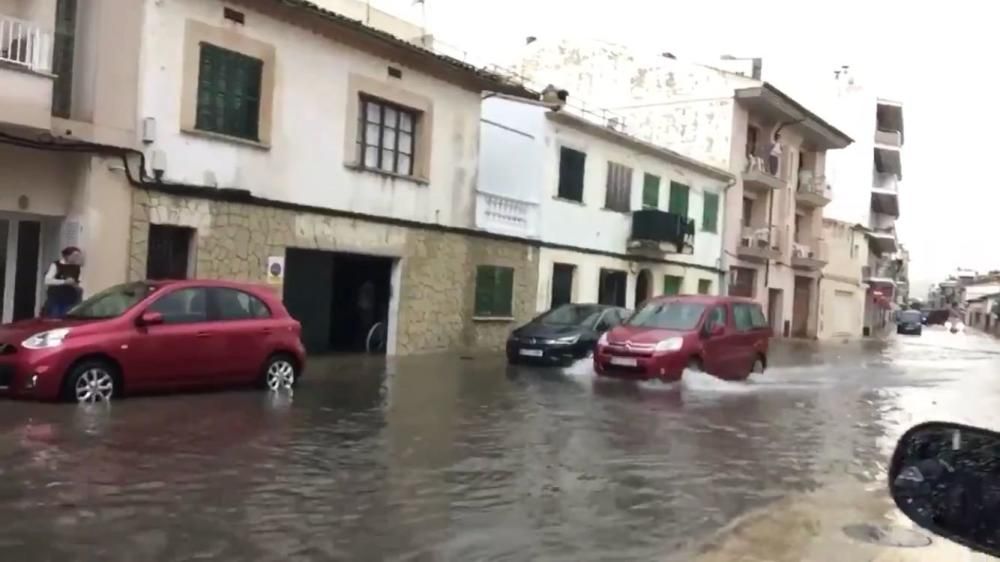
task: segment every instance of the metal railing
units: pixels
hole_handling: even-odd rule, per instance
[[[52,67],[53,39],[53,33],[36,23],[23,20],[0,14],[0,62],[21,66],[34,71],[43,72],[50,72]]]

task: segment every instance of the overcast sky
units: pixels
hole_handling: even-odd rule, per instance
[[[844,0],[823,2],[782,0],[735,1],[731,0],[616,0],[612,2],[587,2],[579,0],[427,0],[424,8],[410,0],[372,0],[373,5],[423,20],[428,29],[443,40],[485,58],[506,62],[528,35],[556,38],[596,38],[657,52],[667,51],[704,60],[725,53],[741,56],[757,56],[810,68],[850,64],[878,83],[880,96],[903,100],[906,135],[903,159],[904,179],[900,187],[901,217],[897,226],[900,239],[910,250],[914,297],[922,297],[929,282],[936,281],[960,266],[979,270],[1000,269],[1000,198],[996,194],[1000,184],[987,165],[999,159],[994,138],[1000,122],[1000,111],[995,90],[1000,41],[990,4],[963,0],[926,3],[898,0]]]

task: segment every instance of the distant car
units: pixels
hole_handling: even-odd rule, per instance
[[[772,332],[759,304],[749,299],[732,297],[690,296],[659,297],[648,302],[622,325],[609,331],[599,339],[594,359],[594,367],[598,375],[632,379],[657,379],[668,382],[680,380],[686,368],[705,372],[726,379],[745,379],[752,373],[763,372],[766,367],[769,342]]]
[[[622,323],[629,313],[626,309],[612,306],[596,304],[565,304],[552,309],[513,331],[506,344],[506,352],[509,363],[534,362],[553,364],[563,364],[591,355],[598,339],[603,332]]]
[[[897,325],[897,334],[922,335],[923,320],[921,312],[916,310],[905,310],[899,312],[896,319]]]
[[[36,319],[0,326],[0,395],[46,400],[61,399],[82,402],[107,401],[129,392],[254,383],[274,390],[295,384],[305,364],[305,352],[300,339],[301,325],[291,318],[274,291],[251,285],[218,281],[152,281],[122,284],[99,293],[72,309],[65,319]]]

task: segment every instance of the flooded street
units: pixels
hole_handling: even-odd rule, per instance
[[[107,408],[7,402],[0,413],[0,560],[689,560],[726,546],[722,533],[748,514],[769,510],[794,496],[824,497],[828,490],[880,492],[893,439],[919,420],[942,419],[1000,428],[1000,344],[984,336],[927,329],[923,336],[846,344],[775,343],[768,372],[742,384],[689,373],[680,385],[636,384],[596,380],[587,362],[566,369],[508,368],[501,358],[424,357],[394,361],[347,359],[315,361],[293,396],[248,391],[127,399]]]

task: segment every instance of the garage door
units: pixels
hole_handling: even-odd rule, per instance
[[[855,332],[860,330],[860,320],[858,307],[855,301],[853,292],[849,291],[836,290],[834,297],[834,305],[831,311],[833,316],[832,321],[833,333],[837,335],[856,335]]]

